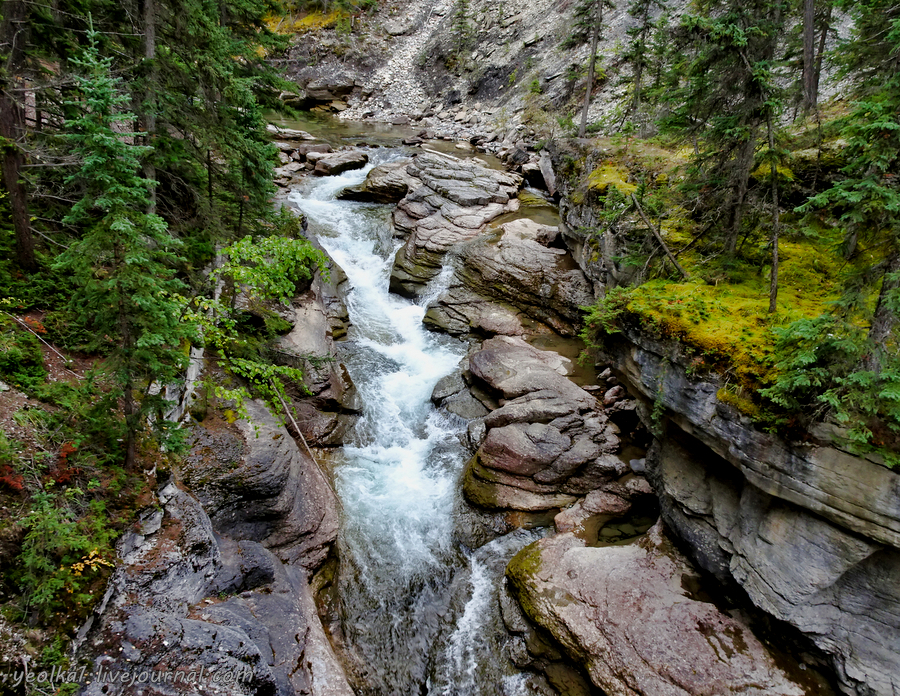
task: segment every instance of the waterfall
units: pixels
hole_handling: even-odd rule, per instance
[[[370,695],[443,694],[509,695],[521,692],[521,681],[502,650],[504,636],[495,594],[508,558],[537,536],[523,532],[499,539],[473,552],[454,542],[455,510],[461,504],[458,480],[468,455],[462,444],[462,424],[434,410],[429,397],[438,380],[456,368],[468,345],[450,337],[430,332],[423,326],[424,306],[388,293],[390,268],[397,247],[391,231],[390,206],[335,200],[341,188],[361,183],[371,167],[398,155],[393,151],[379,149],[368,167],[338,176],[307,180],[292,196],[325,249],[346,272],[351,286],[347,304],[353,326],[341,348],[344,362],[363,399],[363,415],[334,474],[344,516],[338,542],[341,567],[339,582],[344,640],[358,690]],[[445,271],[428,288],[435,295],[451,277]]]

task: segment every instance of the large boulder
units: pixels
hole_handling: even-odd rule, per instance
[[[502,225],[498,235],[484,234],[463,245],[458,252],[459,260],[447,290],[430,304],[425,319],[426,325],[446,331],[454,335],[481,334],[522,335],[525,323],[537,321],[543,323],[562,335],[575,335],[581,323],[582,307],[593,303],[592,287],[565,249],[549,246],[557,237],[557,228],[542,225],[527,219],[520,219]]]
[[[620,447],[616,426],[610,422],[596,398],[565,377],[571,367],[570,361],[552,352],[538,350],[519,338],[497,337],[487,341],[469,359],[470,393],[481,389],[496,397],[490,412],[482,418],[485,434],[465,470],[463,485],[467,500],[483,508],[532,512],[553,510],[575,503],[579,497],[614,482],[628,472],[628,466],[615,455]],[[482,397],[481,404],[491,403]]]
[[[338,195],[338,199],[380,203],[397,203],[406,196],[410,188],[421,184],[418,180],[407,173],[407,166],[413,161],[409,157],[399,160],[379,165],[371,170],[362,184],[343,189]]]
[[[464,160],[434,152],[426,152],[416,156],[407,167],[407,174],[417,180],[409,185],[410,191],[397,206],[393,218],[396,235],[408,238],[396,255],[391,277],[391,291],[410,297],[417,296],[441,268],[443,256],[456,244],[473,238],[483,231],[489,222],[505,212],[510,212],[518,208],[516,193],[523,182],[520,176],[490,169],[472,160]]]
[[[710,694],[745,694],[749,696],[802,696],[808,692],[793,682],[744,621],[718,609],[715,604],[692,595],[690,588],[698,586],[698,575],[657,526],[637,543],[602,547],[588,547],[573,534],[561,534],[536,542],[522,550],[506,567],[511,589],[529,619],[550,633],[570,657],[585,668],[593,684],[610,696],[706,696]]]
[[[324,176],[336,175],[350,170],[363,168],[368,162],[368,154],[359,150],[345,150],[327,154],[316,160],[313,175]],[[307,154],[307,159],[310,159],[309,154]]]

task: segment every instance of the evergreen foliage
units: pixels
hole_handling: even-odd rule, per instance
[[[183,288],[171,269],[176,242],[169,234],[164,219],[147,211],[151,182],[140,176],[140,157],[148,148],[126,143],[137,134],[117,131],[114,124],[132,120],[132,115],[121,110],[128,97],[120,91],[118,81],[110,75],[111,58],[100,58],[96,32],[88,32],[89,43],[81,58],[72,58],[80,73],[75,78],[80,99],[68,102],[79,113],[68,122],[66,137],[82,166],[67,182],[84,192],[63,222],[84,227],[86,233],[57,258],[56,269],[71,273],[78,288],[70,300],[69,310],[109,345],[109,366],[123,395],[128,437],[126,464],[131,466],[142,407],[146,408],[147,400],[138,399],[134,391],[155,381],[173,381],[183,367],[184,357],[179,344],[192,333],[181,321],[175,294]]]

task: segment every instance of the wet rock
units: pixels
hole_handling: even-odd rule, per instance
[[[407,173],[407,168],[412,159],[403,159],[374,167],[368,174],[364,182],[357,186],[348,187],[342,190],[337,197],[342,200],[353,200],[366,202],[389,203],[395,203],[401,200],[408,192],[411,185],[418,186],[419,182]]]
[[[345,171],[362,168],[368,163],[368,155],[362,151],[356,150],[349,150],[328,154],[316,160],[313,174],[320,176],[336,175]],[[309,161],[309,154],[307,158]]]
[[[561,335],[575,335],[581,323],[582,307],[593,302],[591,286],[565,250],[547,246],[556,239],[557,229],[523,219],[503,224],[499,236],[482,235],[462,245],[458,252],[459,260],[447,290],[429,305],[425,323],[455,335],[476,334],[494,334],[519,335],[523,333],[523,322],[536,320],[545,324]]]
[[[660,695],[671,696],[739,693],[760,695],[801,696],[805,692],[790,680],[745,623],[718,610],[715,605],[693,599],[685,588],[697,577],[686,560],[669,544],[658,525],[640,543],[589,549],[572,534],[561,534],[536,542],[519,553],[506,568],[511,590],[530,620],[550,632],[570,657],[585,667],[593,684],[611,696]]]
[[[333,148],[328,143],[314,143],[312,144],[301,144],[296,147],[295,153],[297,154],[301,161],[309,161],[309,154],[314,152],[318,156],[333,152]]]
[[[396,233],[407,238],[406,244],[397,252],[391,278],[391,291],[407,296],[416,296],[430,279],[440,271],[443,257],[453,245],[472,238],[479,234],[489,222],[501,214],[519,206],[515,194],[521,184],[521,177],[489,169],[478,163],[432,152],[416,155],[405,171],[419,183],[409,185],[409,192],[398,205],[393,218]]]
[[[486,433],[464,475],[464,492],[470,501],[483,507],[528,511],[549,510],[576,502],[577,497],[627,473],[627,465],[612,455],[619,447],[616,429],[608,421],[595,398],[564,377],[570,362],[555,353],[537,350],[519,338],[499,337],[484,342],[482,349],[471,355],[468,366],[473,379],[470,389],[483,385],[503,398],[483,419]]]

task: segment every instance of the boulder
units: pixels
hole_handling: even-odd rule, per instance
[[[697,585],[697,574],[656,525],[639,543],[591,548],[572,534],[560,534],[531,544],[516,555],[506,568],[511,591],[529,619],[552,635],[569,657],[584,667],[594,685],[610,696],[705,696],[709,694],[742,694],[761,696],[801,696],[808,692],[792,681],[746,623],[693,596],[687,588]]]
[[[331,154],[326,155],[315,162],[315,167],[312,173],[319,176],[337,175],[345,171],[363,168],[368,162],[368,155],[362,151],[356,150],[347,150]]]
[[[556,238],[558,229],[538,224],[525,218],[501,225],[499,236],[484,234],[460,246],[458,253],[459,260],[447,289],[428,306],[426,323],[457,335],[493,333],[516,335],[523,333],[523,322],[539,321],[562,335],[575,335],[581,326],[582,307],[593,303],[592,287],[566,250],[549,246]],[[503,321],[490,320],[499,314]]]
[[[464,493],[471,502],[482,507],[526,511],[552,510],[575,502],[580,496],[622,476],[629,471],[628,465],[613,455],[620,448],[616,429],[602,412],[597,399],[566,378],[571,362],[555,353],[538,350],[519,338],[499,337],[484,342],[483,347],[468,358],[471,377],[470,392],[483,387],[503,400],[490,404],[490,412],[478,420],[485,426],[484,436],[477,436],[477,452],[464,473]]]
[[[412,160],[407,158],[374,167],[368,174],[364,182],[360,185],[345,188],[338,195],[338,199],[382,203],[395,203],[401,200],[408,192],[411,186],[420,183],[407,173],[407,167]]]

